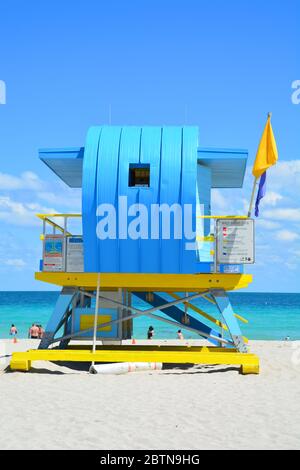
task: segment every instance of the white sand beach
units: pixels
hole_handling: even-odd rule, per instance
[[[69,367],[50,363],[35,362],[30,373],[10,372],[0,374],[0,449],[300,449],[300,342],[252,341],[251,350],[259,355],[261,363],[261,375],[239,375],[237,368],[225,366],[203,366],[167,368],[161,371],[131,373],[119,376],[88,375],[85,365]],[[19,341],[17,346],[7,342],[8,349],[26,349],[30,344],[26,341]]]

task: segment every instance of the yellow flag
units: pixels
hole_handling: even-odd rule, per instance
[[[271,119],[269,115],[258,149],[255,161],[253,166],[252,173],[254,177],[259,178],[266,170],[277,162],[278,158],[278,152],[276,143],[271,124]]]

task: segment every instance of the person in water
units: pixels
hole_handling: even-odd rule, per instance
[[[177,331],[177,338],[181,340],[183,340],[184,339],[181,329]]]
[[[151,326],[150,326],[147,333],[147,339],[150,340],[153,338],[154,334],[154,328]]]
[[[39,339],[42,339],[44,335],[44,331],[45,332],[43,327],[41,326],[43,325],[38,325],[39,330],[39,334],[38,335]]]
[[[10,335],[15,336],[16,336],[18,332],[17,333],[17,329],[15,325],[13,324],[12,323],[10,330]]]
[[[36,324],[32,324],[32,325],[29,330],[29,338],[32,339],[38,339],[39,337],[39,328]]]

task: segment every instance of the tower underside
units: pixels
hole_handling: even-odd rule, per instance
[[[259,368],[258,357],[248,352],[247,339],[243,336],[240,327],[240,322],[248,322],[233,310],[228,295],[228,291],[244,288],[252,281],[251,275],[239,274],[150,274],[98,273],[54,273],[38,272],[35,279],[63,286],[38,351],[14,354],[11,364],[12,369],[29,370],[33,360],[118,362],[129,361],[144,362],[225,364],[240,365],[242,373],[258,373]],[[156,320],[187,332],[191,332],[204,342],[202,346],[194,346],[190,340],[190,346],[153,346],[150,340],[147,345],[127,344],[134,337],[133,322],[142,315],[151,321]],[[93,353],[86,342],[92,340],[96,312],[97,314],[97,346]],[[215,314],[203,310],[197,303],[198,298],[215,307]],[[95,311],[98,278],[100,282],[99,289],[99,309]],[[81,340],[85,340],[85,346],[80,345]]]

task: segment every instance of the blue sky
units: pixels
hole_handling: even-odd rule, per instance
[[[77,211],[80,206],[80,194],[58,184],[56,179],[38,159],[38,147],[66,147],[83,145],[87,130],[91,125],[108,123],[110,105],[113,124],[197,124],[200,130],[200,146],[248,148],[250,168],[269,110],[273,113],[272,121],[281,160],[268,174],[268,195],[265,199],[257,226],[257,264],[250,269],[254,276],[253,291],[300,292],[300,138],[299,127],[300,105],[291,104],[292,82],[300,78],[300,0],[273,1],[209,0],[81,1],[12,1],[1,4],[0,31],[0,80],[5,81],[7,90],[6,105],[0,105],[0,290],[50,289],[47,285],[35,282],[33,278],[41,252],[39,237],[40,227],[34,216],[39,211]],[[215,213],[244,211],[250,196],[251,178],[248,173],[243,190],[214,192],[213,205]]]

